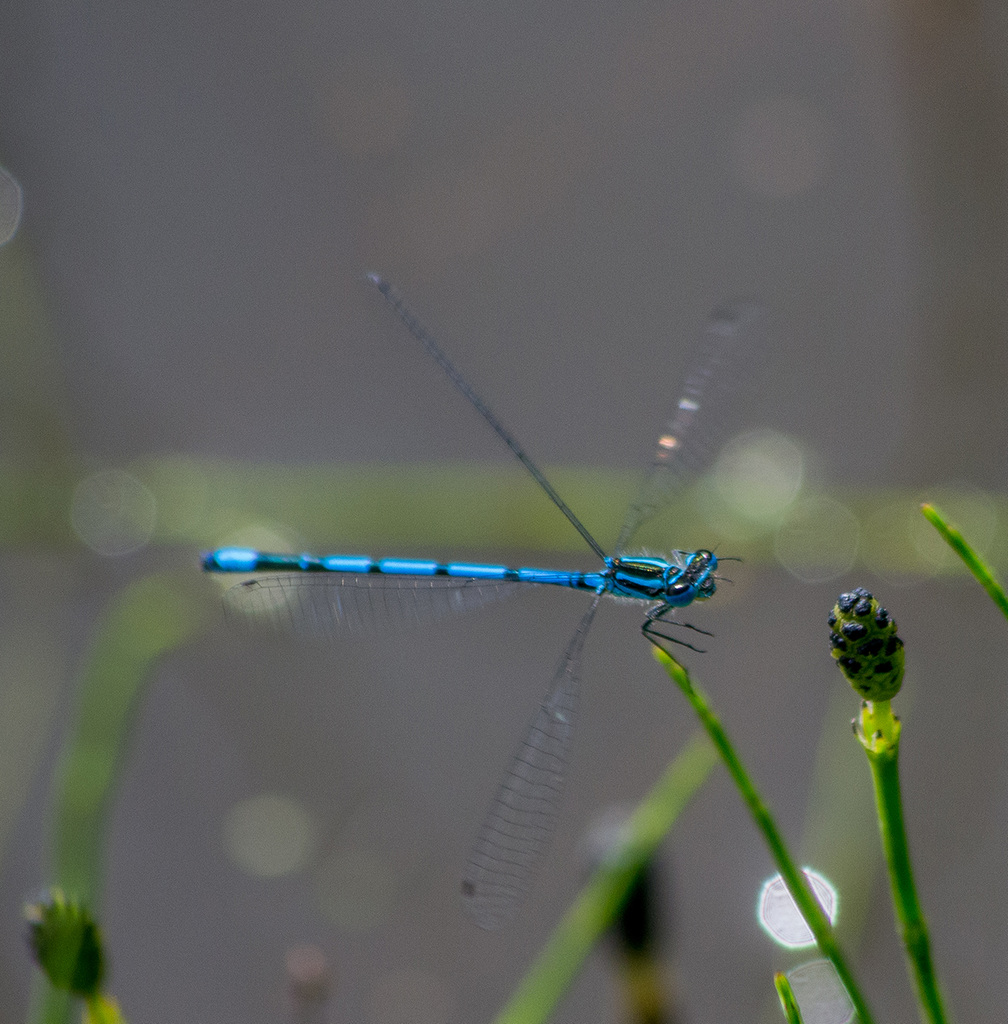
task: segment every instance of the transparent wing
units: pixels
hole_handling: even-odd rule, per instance
[[[418,577],[372,574],[312,574],[282,574],[253,579],[230,588],[224,595],[225,615],[230,623],[295,635],[325,638],[337,632],[375,630],[384,626],[407,622],[425,623],[477,608],[510,595],[526,584],[507,581],[470,580],[444,577]]]
[[[578,697],[580,660],[584,641],[601,598],[597,594],[574,634],[560,662],[550,688],[505,775],[476,840],[461,884],[466,908],[482,928],[494,929],[506,921],[524,898],[537,861],[554,833]]]
[[[614,551],[615,556],[623,553],[640,526],[656,515],[680,489],[689,477],[715,456],[741,414],[736,399],[741,383],[751,375],[763,309],[751,301],[735,301],[715,310],[707,322],[692,366],[673,415],[661,435],[637,497],[629,510]]]

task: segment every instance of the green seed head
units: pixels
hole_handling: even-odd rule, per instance
[[[99,930],[87,909],[73,901],[69,901],[59,889],[53,889],[37,902],[26,906],[25,915],[28,925],[28,942],[39,965],[49,978],[54,987],[86,998],[98,995],[104,972],[104,964]]]
[[[901,686],[904,672],[904,655],[903,642],[896,634],[897,626],[883,606],[863,587],[841,594],[829,616],[831,652],[839,667],[858,694],[868,701],[889,700],[897,694]]]

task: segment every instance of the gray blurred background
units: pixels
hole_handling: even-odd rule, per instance
[[[0,37],[0,161],[25,192],[19,235],[0,251],[7,359],[0,465],[9,482],[56,467],[73,485],[105,470],[127,471],[159,524],[106,554],[60,499],[5,533],[0,582],[2,779],[0,798],[0,1020],[24,1020],[33,970],[22,945],[21,902],[48,881],[50,784],[98,616],[123,586],[157,568],[196,572],[199,548],[262,535],[329,550],[592,566],[575,537],[554,543],[522,528],[456,544],[459,496],[428,522],[418,522],[395,466],[510,474],[508,454],[440,378],[362,278],[372,268],[395,280],[495,409],[545,466],[627,484],[611,501],[623,506],[679,387],[689,349],[710,307],[730,295],[754,295],[767,308],[767,354],[745,418],[775,445],[793,444],[807,486],[828,492],[824,544],[842,527],[855,538],[823,568],[797,566],[780,540],[736,541],[735,584],[691,619],[716,634],[705,657],[689,657],[801,855],[841,885],[839,926],[881,1020],[910,1020],[913,1011],[868,811],[868,772],[847,731],[857,702],[827,659],[825,617],[839,590],[866,584],[890,606],[909,649],[903,757],[907,821],[940,972],[958,1020],[1001,1020],[1006,1002],[1006,629],[979,589],[948,569],[915,520],[919,500],[943,499],[1004,569],[1006,21],[1004,5],[743,3],[616,5],[20,5],[5,12]],[[581,716],[560,830],[526,906],[500,934],[478,932],[458,908],[457,885],[479,818],[584,606],[573,595],[535,594],[426,631],[342,640],[326,650],[226,634],[216,609],[200,639],[160,661],[142,700],[112,811],[102,916],[114,966],[110,986],[133,1022],[292,1020],[284,958],[306,943],[324,954],[331,978],[324,1021],[466,1022],[491,1019],[578,888],[583,833],[599,810],[638,800],[696,726],[639,638],[639,611],[604,607],[586,647]],[[665,846],[669,974],[685,1021],[773,1020],[772,972],[797,961],[759,931],[752,908],[771,864],[725,775],[718,771]],[[303,527],[297,492],[282,483],[329,467],[376,472],[374,530]],[[556,1020],[622,1020],[621,993],[604,949],[591,960]],[[151,469],[177,458],[202,468],[204,485],[184,526],[158,517]],[[223,502],[214,482],[244,468],[275,493],[269,517]],[[606,546],[613,512],[576,508]],[[665,545],[711,544],[700,519]],[[386,520],[405,525],[393,550],[378,549]]]

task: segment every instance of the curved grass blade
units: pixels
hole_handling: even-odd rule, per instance
[[[1003,589],[986,565],[957,529],[948,522],[940,511],[932,504],[926,503],[921,506],[922,512],[929,522],[935,527],[946,542],[958,555],[1004,615],[1008,619],[1008,600]]]

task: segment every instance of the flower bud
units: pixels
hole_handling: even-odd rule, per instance
[[[864,588],[857,588],[850,592],[841,594],[829,616],[831,653],[852,686],[861,697],[870,701],[890,700],[900,690],[904,672],[904,644],[896,634],[897,627],[885,608]]]
[[[104,973],[104,959],[99,931],[88,910],[77,902],[67,899],[59,889],[52,889],[36,902],[25,906],[25,915],[28,925],[28,943],[40,968],[44,971],[55,988],[86,998],[98,996]]]

